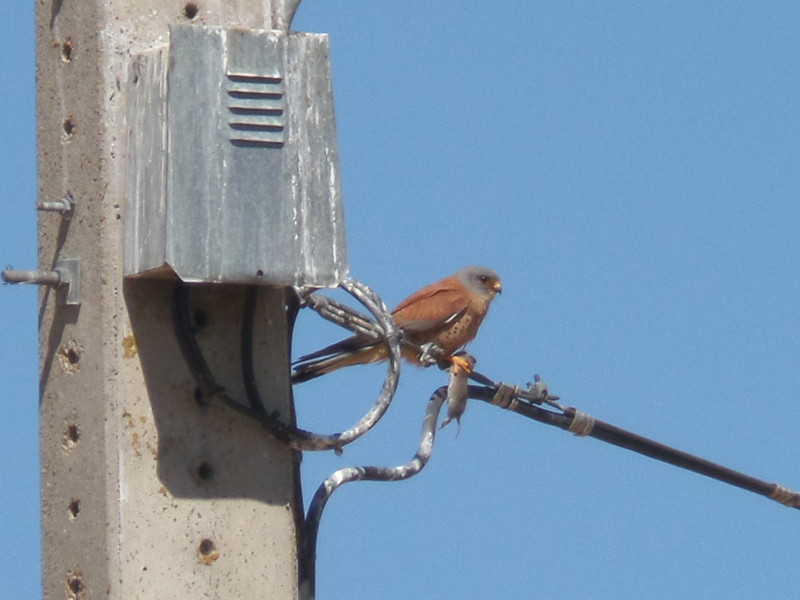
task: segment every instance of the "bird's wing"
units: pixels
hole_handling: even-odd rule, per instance
[[[441,282],[435,286],[428,286],[413,294],[394,309],[393,314],[396,323],[407,333],[416,333],[440,330],[464,315],[469,308],[469,299],[460,283],[456,282]]]
[[[411,335],[423,333],[429,333],[433,335],[444,329],[452,323],[462,317],[467,312],[467,307],[450,314],[443,319],[420,319],[408,321],[404,321],[401,327],[402,331]]]

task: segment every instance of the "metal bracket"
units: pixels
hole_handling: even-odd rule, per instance
[[[58,292],[57,301],[60,306],[77,306],[81,304],[80,287],[80,259],[75,259],[61,259],[57,261],[55,269],[51,271],[39,270],[15,270],[10,268],[2,271],[2,279],[5,283],[14,284],[20,283],[50,286],[56,288]]]

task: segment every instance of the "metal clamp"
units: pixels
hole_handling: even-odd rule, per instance
[[[3,270],[1,275],[4,283],[15,284],[21,283],[50,286],[64,292],[58,295],[58,304],[68,306],[80,306],[80,259],[62,259],[57,261],[55,269],[51,271],[39,270],[15,270],[10,268]]]

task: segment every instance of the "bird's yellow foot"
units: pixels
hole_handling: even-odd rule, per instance
[[[473,363],[465,357],[461,356],[453,356],[449,358],[453,365],[454,371],[457,374],[465,373],[466,374],[470,374],[472,370],[474,363]]]

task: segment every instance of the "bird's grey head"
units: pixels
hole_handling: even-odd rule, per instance
[[[456,272],[455,275],[469,290],[488,300],[493,299],[495,295],[501,293],[502,288],[499,276],[495,271],[486,267],[474,266],[467,266]]]

